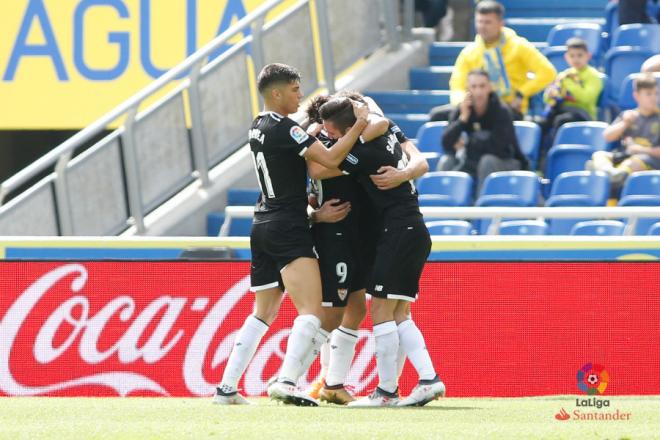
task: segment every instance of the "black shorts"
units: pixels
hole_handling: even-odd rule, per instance
[[[417,222],[406,227],[384,229],[378,243],[373,273],[373,278],[366,292],[375,297],[387,299],[399,299],[413,302],[417,299],[419,288],[419,281],[423,268],[431,249],[431,240],[428,230],[422,222]]]
[[[279,286],[283,291],[284,287],[281,276],[281,271],[286,265],[298,258],[302,257],[317,258],[310,230],[306,223],[296,224],[284,222],[274,221],[270,222],[253,224],[250,238],[251,256],[251,291],[257,291]]]
[[[365,278],[362,274],[357,241],[351,234],[339,228],[333,228],[322,225],[313,228],[313,235],[319,257],[319,265],[321,273],[322,287],[322,307],[346,307],[348,299],[350,293],[365,288]]]

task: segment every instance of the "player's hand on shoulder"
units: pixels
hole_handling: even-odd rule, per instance
[[[315,213],[314,219],[316,223],[335,223],[344,219],[349,213],[351,209],[350,202],[342,202],[338,199],[331,199],[324,202],[323,204]]]
[[[389,190],[397,187],[407,180],[405,172],[391,166],[382,166],[377,171],[378,174],[370,175],[370,177],[375,186],[380,190]]]

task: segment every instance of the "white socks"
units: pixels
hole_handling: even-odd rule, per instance
[[[309,368],[316,358],[320,353],[323,347],[328,339],[329,333],[325,330],[320,327],[315,337],[314,335],[312,348],[307,355],[304,360],[298,375],[300,377],[306,374]]]
[[[418,374],[420,380],[432,380],[437,376],[430,356],[426,347],[423,335],[413,321],[410,319],[399,323],[398,330],[399,342]]]
[[[325,343],[321,346],[320,359],[320,364],[321,368],[320,373],[320,378],[323,379],[327,376],[330,362],[330,339],[326,339]]]
[[[245,321],[238,334],[234,342],[234,345],[223,374],[221,385],[233,391],[237,389],[238,383],[249,363],[254,355],[259,344],[263,336],[267,331],[269,327],[266,323],[251,315]]]
[[[407,358],[405,350],[401,342],[401,336],[399,336],[400,340],[399,341],[399,348],[397,354],[397,378],[400,378],[402,374],[405,364],[405,362]]]
[[[329,346],[331,347],[330,354],[329,366],[325,380],[325,384],[330,387],[339,385],[343,385],[349,372],[355,352],[356,345],[358,340],[358,331],[341,326],[332,333]]]
[[[287,348],[285,356],[278,379],[280,381],[287,381],[295,384],[300,375],[300,372],[307,357],[313,348],[315,337],[319,331],[321,322],[316,316],[309,314],[305,315],[300,315],[295,319],[287,344]]]
[[[375,339],[375,348],[377,365],[377,369],[379,377],[379,388],[386,392],[393,393],[397,391],[397,356],[399,344],[399,335],[397,331],[397,324],[393,321],[389,321],[373,326],[373,332]]]

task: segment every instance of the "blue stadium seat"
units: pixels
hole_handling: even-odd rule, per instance
[[[583,235],[602,236],[615,236],[622,235],[624,230],[624,223],[616,220],[594,220],[590,221],[582,221],[574,225],[571,230],[569,235],[578,235],[585,236]]]
[[[610,191],[610,183],[609,178],[604,172],[574,171],[560,174],[552,183],[552,189],[549,197],[546,202],[546,206],[550,207],[561,206],[606,206]]]
[[[251,206],[255,205],[257,201],[260,194],[260,189],[229,189],[227,193],[227,206]]]
[[[504,171],[490,174],[486,179],[482,187],[480,195],[475,206],[510,206],[529,207],[536,206],[538,199],[540,184],[539,178],[534,172],[528,171]]]
[[[445,121],[436,121],[434,122],[425,122],[419,129],[416,136],[416,142],[418,149],[422,152],[443,153],[442,142],[442,138],[444,130],[448,123]]]
[[[445,90],[449,89],[449,81],[453,68],[452,66],[431,66],[429,67],[419,67],[410,69],[409,74],[409,87],[413,90]]]
[[[568,39],[575,37],[581,38],[586,41],[589,50],[595,59],[599,58],[601,51],[601,37],[602,29],[600,25],[596,23],[565,23],[556,25],[551,29],[548,35],[547,42],[549,47],[558,46],[565,46]]]
[[[626,77],[621,85],[619,96],[618,106],[621,111],[635,108],[637,105],[633,97],[633,91],[634,79],[640,75],[638,74],[631,74]],[[660,72],[656,72],[654,75],[658,84],[658,87],[660,87]],[[660,105],[660,94],[658,104]]]
[[[609,87],[609,101],[616,103],[619,101],[620,86],[626,77],[631,74],[639,72],[644,61],[654,54],[654,51],[638,47],[625,46],[621,47],[614,47],[609,50],[605,56],[605,69],[610,79],[610,83],[614,86]]]
[[[660,52],[660,24],[626,24],[615,29],[611,42],[611,47],[634,46],[656,52]]]
[[[471,235],[475,233],[472,226],[468,221],[452,220],[443,220],[439,221],[430,221],[425,223],[429,231],[430,235]]]
[[[218,212],[212,212],[207,215],[207,236],[213,237],[218,236],[223,223],[225,219],[224,213]]]
[[[453,66],[457,57],[466,44],[462,42],[434,42],[429,48],[429,64],[432,66]]]
[[[553,65],[558,72],[560,72],[567,69],[569,66],[567,62],[564,57],[567,47],[563,45],[559,46],[546,47],[543,51],[543,53],[546,57]]]
[[[560,174],[552,183],[552,189],[549,197],[546,202],[546,207],[569,206],[606,206],[610,191],[610,184],[609,177],[603,172],[573,171]],[[568,235],[575,224],[584,219],[556,218],[551,218],[549,221],[549,231],[551,235]]]
[[[530,162],[530,169],[535,170],[538,163],[541,140],[541,130],[540,126],[533,122],[525,121],[514,121],[515,132],[522,152],[523,152]]]
[[[544,18],[551,17],[556,17],[560,18],[569,17],[583,17],[586,19],[602,16],[608,0],[585,0],[578,2],[571,0],[554,0],[550,2],[523,0],[501,0],[500,2],[506,9],[506,17],[540,17]]]
[[[390,117],[389,114],[428,114],[430,110],[434,107],[449,103],[449,91],[427,90],[400,90],[398,91],[372,92],[366,92],[365,94],[371,97],[380,107],[384,113]],[[415,130],[409,133],[417,132]]]
[[[536,220],[513,220],[511,221],[505,221],[500,224],[499,233],[501,235],[546,235],[548,227],[544,221]]]
[[[572,122],[562,125],[557,132],[552,145],[569,144],[574,144],[587,145],[592,147],[596,150],[603,150],[607,149],[607,143],[603,136],[603,132],[608,126],[606,122],[592,121],[584,122]]]
[[[472,177],[467,173],[455,171],[445,171],[443,172],[431,172],[427,173],[418,180],[417,185],[420,206],[466,206],[470,205],[472,199],[473,181]]]
[[[649,235],[650,230],[656,223],[660,222],[660,218],[638,218],[636,221],[635,227],[632,235]],[[629,221],[625,224],[628,225]]]
[[[647,235],[651,235],[656,236],[660,235],[660,222],[655,222],[650,228]]]
[[[618,203],[619,206],[660,206],[660,170],[644,171],[634,173],[628,177],[622,190],[620,199]]]
[[[570,171],[580,171],[584,170],[586,161],[590,159],[595,149],[587,145],[565,144],[553,146],[549,151],[546,164],[545,177],[552,182],[556,177],[565,172]],[[550,189],[548,188],[548,194]]]
[[[399,127],[406,135],[413,133],[417,133],[420,127],[425,123],[429,121],[429,117],[428,113],[419,114],[417,113],[389,113],[385,115],[394,121]]]
[[[252,218],[226,218],[220,231],[222,236],[250,236],[250,233],[252,225]]]

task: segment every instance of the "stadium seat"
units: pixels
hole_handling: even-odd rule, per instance
[[[227,193],[227,206],[251,206],[255,205],[259,197],[260,193],[260,189],[249,189],[236,188],[232,189],[229,189]]]
[[[387,113],[386,116],[395,122],[403,132],[407,136],[413,133],[417,133],[420,127],[425,123],[429,121],[428,111],[422,114],[414,113]]]
[[[252,218],[234,218],[225,215],[225,220],[220,231],[220,236],[249,236],[251,231],[252,225]]]
[[[547,59],[551,62],[557,71],[560,72],[567,69],[569,66],[564,57],[567,48],[564,44],[560,46],[556,46],[548,47],[543,50],[543,53]]]
[[[445,90],[449,89],[449,80],[454,66],[431,66],[429,67],[422,67],[412,68],[409,73],[409,85],[411,90]]]
[[[591,221],[582,221],[574,225],[570,231],[570,235],[576,235],[613,236],[622,235],[624,230],[624,223],[616,220],[593,220]]]
[[[549,47],[558,46],[565,46],[567,40],[574,37],[580,38],[586,41],[588,48],[594,59],[598,59],[601,52],[601,37],[602,29],[600,25],[596,23],[564,23],[553,26],[548,35],[547,42]]]
[[[515,132],[521,149],[530,162],[530,169],[535,171],[539,157],[539,153],[541,141],[541,128],[535,123],[527,121],[515,121],[514,124]]]
[[[610,191],[610,184],[609,177],[603,172],[575,171],[560,174],[552,183],[552,187],[550,196],[547,200],[545,205],[549,207],[562,206],[605,206],[609,197]]]
[[[592,121],[584,122],[572,122],[564,124],[558,130],[553,143],[554,146],[562,144],[572,144],[587,145],[592,147],[596,150],[603,150],[607,149],[607,143],[603,136],[603,132],[608,126],[606,122]]]
[[[440,121],[438,122],[427,122],[422,125],[417,132],[416,139],[417,148],[422,152],[443,153],[442,140],[443,133],[447,125],[447,121]]]
[[[639,72],[644,61],[654,54],[654,51],[638,47],[624,46],[622,47],[614,47],[609,50],[605,56],[605,69],[610,79],[610,83],[614,86],[609,87],[609,99],[611,102],[618,103],[619,99],[620,86],[626,77],[631,74]]]
[[[660,235],[660,222],[655,222],[650,228],[647,235],[651,235],[656,236]]]
[[[429,231],[430,235],[471,235],[475,233],[472,226],[468,221],[454,220],[443,220],[439,221],[430,221],[425,223]]]
[[[570,206],[606,206],[610,191],[610,182],[608,176],[602,172],[574,171],[560,174],[552,183],[552,189],[550,195],[545,204],[547,207]],[[549,233],[552,235],[568,235],[575,224],[584,219],[556,218],[552,218],[548,220],[549,226]]]
[[[534,172],[528,171],[504,171],[490,174],[486,179],[484,183],[479,197],[475,206],[510,206],[529,207],[536,206],[538,199],[540,184],[539,178]]]
[[[212,212],[207,215],[207,236],[213,237],[214,236],[218,236],[221,228],[225,220],[224,213],[220,212]]]
[[[660,52],[660,24],[627,24],[622,25],[615,29],[611,42],[611,47],[634,46],[656,52]]]
[[[433,107],[449,103],[449,91],[427,90],[397,90],[399,91],[366,92],[365,94],[371,97],[379,106],[386,115],[392,114],[427,114]],[[411,134],[417,130],[409,132]]]
[[[505,221],[501,222],[499,230],[499,235],[546,235],[548,226],[544,221],[538,220],[513,220],[511,221]]]
[[[638,74],[631,74],[626,77],[621,85],[619,96],[618,106],[621,111],[635,108],[637,105],[633,98],[633,89],[634,79],[640,75]],[[660,88],[660,72],[656,72],[654,75]],[[660,104],[660,94],[659,96],[659,106]]]
[[[428,172],[418,180],[417,185],[420,206],[466,206],[470,205],[472,199],[473,181],[472,177],[467,173],[455,171],[447,171],[443,172]]]
[[[552,182],[559,174],[569,171],[580,171],[584,170],[586,161],[590,159],[595,149],[586,145],[564,144],[554,146],[549,150],[546,163],[545,177]],[[549,197],[550,188],[548,188],[547,192]]]
[[[634,173],[628,177],[622,190],[620,199],[618,203],[619,206],[660,206],[660,171],[656,170],[652,171],[643,171]]]

